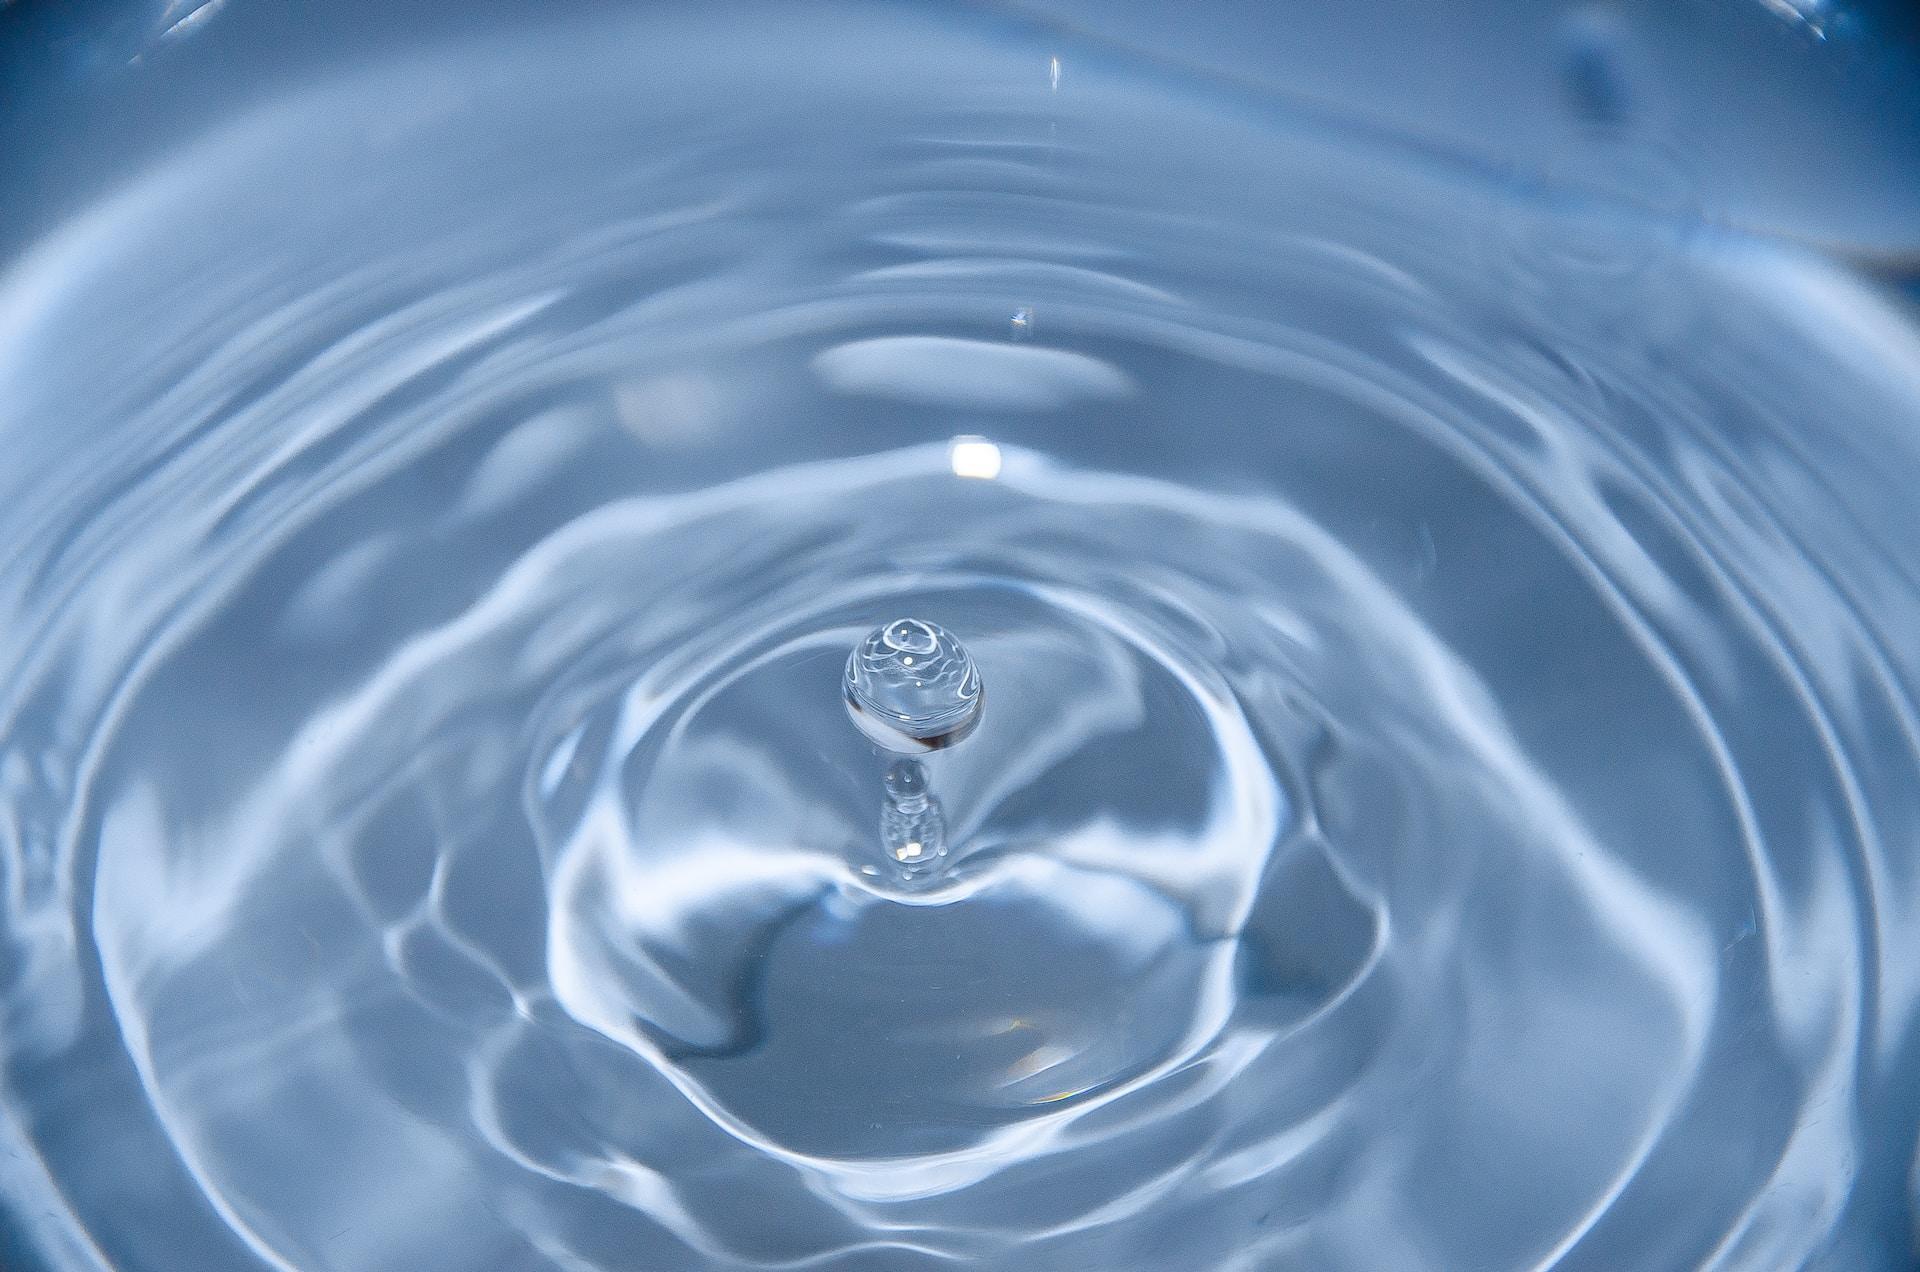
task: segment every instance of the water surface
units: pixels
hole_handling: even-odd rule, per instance
[[[0,273],[0,793],[0,1181],[9,1269],[470,1269],[1896,1269],[1912,1267],[1920,1072],[1920,652],[1920,336],[1907,303],[1848,260],[1719,219],[1656,125],[1573,93],[1564,164],[1512,171],[1051,26],[828,8],[756,17],[750,40],[666,14],[598,15],[333,67],[131,172]],[[958,633],[988,690],[976,732],[923,758],[950,847],[936,879],[891,875],[880,839],[884,760],[846,718],[840,676],[862,635],[904,614]]]

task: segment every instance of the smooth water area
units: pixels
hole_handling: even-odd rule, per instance
[[[1576,163],[1519,176],[1050,27],[873,9],[758,14],[751,40],[611,6],[593,17],[335,68],[135,172],[0,275],[0,1080],[0,1261],[12,1272],[458,1269],[1307,1270],[1912,1268],[1920,1108],[1920,330],[1907,300],[1842,259],[1722,223],[1631,108],[1568,110]],[[965,642],[945,679],[888,679],[933,633]]]

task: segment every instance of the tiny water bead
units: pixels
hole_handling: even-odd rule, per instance
[[[903,617],[876,628],[852,651],[846,666],[843,690],[852,721],[877,745],[902,754],[916,754],[947,747],[963,739],[978,721],[983,699],[983,684],[972,656],[951,633],[934,623]]]

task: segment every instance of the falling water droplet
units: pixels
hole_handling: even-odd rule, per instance
[[[1025,340],[1033,334],[1034,312],[1032,306],[1022,306],[1014,312],[1010,320],[1011,337],[1016,340]]]
[[[844,676],[845,700],[854,722],[872,741],[889,750],[909,755],[938,749],[962,740],[978,720],[984,691],[973,657],[949,632],[933,623],[903,617],[875,629],[851,652]]]

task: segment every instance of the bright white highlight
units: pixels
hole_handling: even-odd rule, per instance
[[[952,472],[958,477],[991,480],[1000,474],[1003,462],[1000,448],[994,443],[983,438],[972,436],[954,438],[949,447],[949,461]]]

